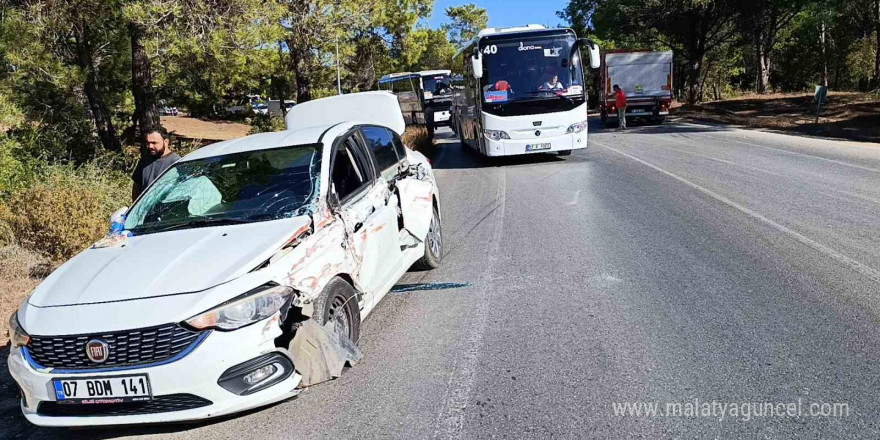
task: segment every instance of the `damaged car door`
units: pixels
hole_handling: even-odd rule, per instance
[[[361,127],[361,133],[376,162],[376,167],[389,187],[395,194],[395,207],[399,203],[401,221],[400,225],[399,242],[402,248],[412,247],[425,240],[433,215],[433,183],[420,163],[410,164],[406,150],[399,136],[385,127],[371,126]]]
[[[374,302],[377,293],[388,289],[393,282],[392,277],[402,263],[402,254],[397,243],[397,220],[396,209],[389,205],[389,192],[386,185],[380,184],[369,152],[363,147],[356,130],[345,137],[335,145],[331,165],[332,193],[338,202],[339,211],[346,229],[346,242],[342,243],[352,253],[355,263],[355,277],[366,297],[361,307]]]
[[[434,213],[434,194],[435,186],[426,169],[419,163],[411,163],[404,159],[402,171],[396,185],[399,195],[404,227],[411,234],[420,241],[424,240],[428,233]],[[398,135],[392,133],[395,149],[401,157],[406,158],[406,148]]]

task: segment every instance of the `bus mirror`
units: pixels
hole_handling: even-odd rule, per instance
[[[586,46],[589,52],[590,63],[590,67],[597,70],[600,66],[600,58],[599,49],[597,45],[590,40],[585,38],[581,38],[573,45],[570,58],[573,57],[575,52],[582,47]]]
[[[473,77],[476,79],[480,79],[483,75],[483,69],[482,58],[478,53],[474,53],[471,58],[473,71]]]
[[[597,45],[591,42],[588,44],[590,55],[590,67],[597,70],[600,66],[600,58],[599,49]]]

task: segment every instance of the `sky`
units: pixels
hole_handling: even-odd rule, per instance
[[[568,0],[436,0],[433,15],[427,22],[434,29],[448,20],[444,12],[448,6],[456,6],[468,3],[473,3],[480,7],[487,9],[490,27],[507,27],[528,24],[541,24],[553,27],[565,23],[556,16],[556,11],[562,10],[568,4]]]

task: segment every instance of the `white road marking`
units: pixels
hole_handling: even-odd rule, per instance
[[[675,174],[615,148],[594,141],[593,142],[602,147],[608,149],[668,176],[705,194],[789,236],[793,239],[860,273],[875,282],[880,283],[880,272],[875,269],[836,251],[787,227],[768,218],[713,191]]]
[[[436,421],[433,438],[452,439],[463,438],[464,417],[474,380],[478,369],[476,365],[487,323],[493,283],[492,283],[494,268],[500,252],[506,201],[506,175],[503,168],[499,170],[501,175],[495,198],[498,202],[498,207],[495,211],[495,221],[493,225],[492,241],[487,248],[489,258],[475,293],[477,300],[474,316],[475,321],[451,372],[447,384],[447,393],[444,405]]]
[[[567,205],[576,205],[578,201],[581,190],[577,190],[574,195],[574,197],[572,201],[571,202],[567,202]]]
[[[787,175],[733,161],[726,160],[685,150],[667,147],[670,150],[678,152],[733,166],[747,169],[795,181],[799,181],[807,185],[814,185],[822,187],[829,191],[820,191],[822,194],[839,198],[841,194],[864,201],[876,204],[880,204],[880,199],[876,199],[871,197],[835,188],[830,185],[813,181],[806,182],[791,175]],[[694,145],[688,143],[666,138],[659,138],[662,140],[668,141],[688,146]]]
[[[870,142],[854,141],[843,139],[824,137],[806,136],[790,133],[781,132],[777,130],[757,128],[743,128],[722,124],[700,124],[689,122],[677,121],[676,124],[683,126],[688,126],[704,128],[722,128],[725,130],[716,130],[716,132],[737,132],[746,135],[773,137],[784,137],[790,139],[798,139],[811,142],[832,142],[838,145],[843,145],[848,147],[880,149],[880,143]]]
[[[810,158],[856,169],[858,169],[875,173],[880,173],[880,169],[863,166],[837,160],[789,150],[782,148],[776,148],[758,144],[751,142],[742,141],[725,137],[721,137],[690,133],[695,136],[705,138],[732,142],[750,146],[783,153]]]

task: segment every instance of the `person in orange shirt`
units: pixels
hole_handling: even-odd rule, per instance
[[[613,89],[615,93],[615,99],[619,122],[619,130],[626,130],[626,121],[625,117],[626,105],[626,96],[623,90],[619,86],[618,84],[613,85]]]

